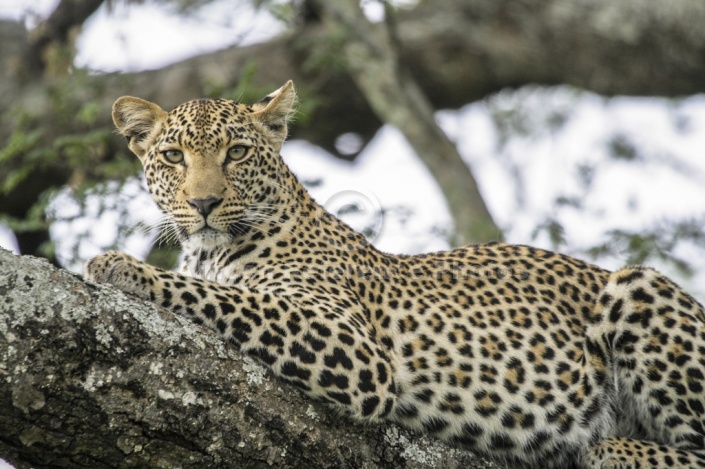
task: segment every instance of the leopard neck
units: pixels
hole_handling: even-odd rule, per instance
[[[366,249],[371,247],[365,237],[326,211],[324,207],[317,203],[288,167],[282,165],[276,180],[271,183],[272,190],[268,199],[264,203],[252,205],[262,207],[259,211],[250,213],[249,217],[237,222],[233,228],[228,242],[217,242],[211,243],[189,239],[182,243],[182,261],[179,269],[184,274],[225,283],[238,276],[238,272],[255,264],[264,265],[272,261],[266,257],[268,253],[288,245],[294,253],[305,245],[304,249],[311,250],[312,239],[321,239],[323,231],[333,234],[322,238],[329,240],[330,246],[322,247],[318,244],[318,249],[334,249],[343,245],[354,245],[359,249]]]

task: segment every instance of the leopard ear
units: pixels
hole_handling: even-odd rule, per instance
[[[128,96],[123,96],[114,103],[112,110],[112,117],[118,131],[127,138],[129,149],[141,159],[146,153],[153,134],[160,128],[161,124],[168,114],[157,105],[148,101],[139,98]]]
[[[279,144],[283,143],[287,135],[287,124],[291,119],[295,110],[295,106],[297,102],[297,97],[293,82],[289,80],[281,87],[263,98],[252,106],[254,111],[253,118],[263,124],[269,132],[271,137]]]

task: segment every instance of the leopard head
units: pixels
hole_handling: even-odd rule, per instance
[[[224,99],[206,99],[189,101],[168,112],[151,102],[138,98],[126,96],[115,101],[112,116],[118,131],[127,138],[129,148],[141,160],[150,192],[181,242],[191,241],[200,246],[207,247],[230,242],[233,238],[246,233],[268,216],[274,217],[293,195],[281,178],[289,172],[278,154],[287,134],[287,122],[293,111],[296,99],[293,83],[289,82],[251,106]]]

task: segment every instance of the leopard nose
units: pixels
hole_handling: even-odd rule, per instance
[[[188,199],[188,204],[195,208],[199,214],[200,214],[204,217],[206,217],[211,213],[213,209],[221,203],[223,199],[214,197],[206,197],[208,198]]]

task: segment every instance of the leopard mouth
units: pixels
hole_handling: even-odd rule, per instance
[[[184,234],[189,238],[196,236],[203,237],[210,237],[223,232],[205,222],[201,226],[195,229],[190,230],[186,227],[182,228]]]
[[[182,242],[182,248],[189,249],[209,250],[218,248],[233,243],[234,240],[244,237],[251,231],[252,227],[245,222],[237,222],[228,226],[227,231],[223,231],[206,224],[191,234],[187,234],[185,229],[181,232],[185,235]]]
[[[246,235],[252,230],[252,226],[246,222],[242,221],[238,221],[229,225],[225,230],[218,229],[205,222],[203,226],[192,232],[189,236],[199,235],[200,236],[211,236],[224,235],[226,234],[236,238]]]

